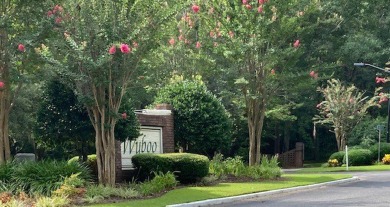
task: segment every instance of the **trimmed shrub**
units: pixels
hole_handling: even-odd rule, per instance
[[[174,160],[168,159],[157,154],[146,153],[144,154],[137,154],[132,157],[132,161],[133,165],[137,170],[136,174],[138,179],[141,181],[152,178],[154,177],[154,173],[160,172],[165,173],[170,172],[168,171],[174,172],[173,161]]]
[[[174,172],[178,172],[177,175],[177,179],[182,183],[190,183],[195,182],[208,175],[209,169],[209,160],[206,156],[194,154],[184,153],[174,153],[170,154],[162,154],[163,157],[167,157],[168,158],[173,159],[174,168]]]
[[[353,149],[348,151],[348,155],[349,163],[350,166],[354,166],[371,165],[373,162],[373,155],[371,151],[366,149]],[[345,155],[344,157],[344,162],[342,163],[346,163],[345,160]]]
[[[385,155],[386,154],[390,154],[390,143],[381,143],[380,156],[382,159]],[[377,157],[378,153],[378,143],[374,145],[369,148],[370,152],[371,151],[373,155],[373,161],[375,161]]]
[[[338,151],[340,152],[336,152],[331,155],[328,160],[332,160],[336,159],[341,166],[341,163],[343,163],[344,155],[345,155],[345,151]]]
[[[134,166],[139,171],[137,172],[139,180],[149,179],[153,177],[155,173],[160,173],[175,172],[178,177],[178,180],[183,183],[193,182],[207,175],[209,168],[209,161],[207,157],[202,155],[193,154],[187,153],[169,153],[165,154],[139,154],[132,157],[132,162]]]
[[[91,175],[92,175],[92,179],[97,180],[98,180],[98,174],[97,161],[96,154],[92,154],[87,156],[87,161],[84,163],[90,171]],[[76,156],[67,161],[69,162],[67,163],[78,162],[79,162],[80,158],[79,156]]]

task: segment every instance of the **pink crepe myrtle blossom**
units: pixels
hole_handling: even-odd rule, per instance
[[[244,4],[248,4],[248,0],[242,0],[243,5]]]
[[[21,52],[25,52],[25,46],[23,44],[19,44],[18,46],[18,50]]]
[[[263,13],[263,7],[261,6],[259,6],[257,11],[259,12],[257,13]]]
[[[378,85],[378,83],[383,83],[387,82],[386,78],[376,77],[375,81]]]
[[[300,45],[300,40],[296,40],[293,45],[294,48],[298,48]]]
[[[386,96],[381,96],[379,102],[379,104],[383,103],[388,101],[388,97]]]
[[[47,13],[47,17],[49,17],[49,18],[53,16],[53,13],[50,9]]]
[[[198,40],[196,43],[196,47],[197,49],[201,48],[201,44]]]
[[[192,7],[192,9],[194,13],[198,13],[200,9],[200,7],[199,6],[194,4]]]
[[[168,41],[171,46],[173,46],[175,44],[175,40],[176,39],[172,38]]]
[[[129,45],[125,44],[121,44],[120,47],[121,52],[125,54],[127,54],[131,52],[131,47],[130,49]]]
[[[109,54],[112,55],[116,53],[116,47],[117,46],[113,45],[109,48]]]
[[[6,84],[2,81],[0,81],[0,89],[3,89],[5,85]]]

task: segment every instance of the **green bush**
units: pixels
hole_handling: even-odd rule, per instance
[[[390,143],[381,143],[380,156],[380,158],[382,158],[386,155],[384,154],[390,154]],[[373,155],[373,161],[374,161],[378,160],[376,159],[378,155],[378,143],[374,145],[369,148],[370,152],[371,151]]]
[[[167,154],[139,154],[132,157],[132,162],[134,166],[139,171],[135,174],[138,174],[138,179],[142,180],[153,177],[155,172],[156,173],[160,172],[165,173],[170,172],[174,172],[178,175],[178,180],[183,183],[192,182],[205,176],[208,174],[209,166],[209,161],[207,157],[202,155],[193,154],[187,153],[169,153]]]
[[[9,163],[5,164],[1,164],[0,167],[0,181],[4,181],[5,182],[9,180],[10,180],[12,171],[12,163]]]
[[[133,165],[137,170],[136,176],[137,174],[137,178],[141,181],[151,178],[153,178],[155,172],[159,172],[166,173],[170,171],[173,172],[174,170],[173,164],[173,160],[160,156],[156,154],[146,153],[142,154],[137,154],[132,157],[132,161]]]
[[[340,152],[336,152],[331,155],[328,160],[332,160],[335,159],[337,160],[339,164],[343,163],[344,155],[345,155],[345,151],[338,151]]]
[[[273,179],[278,178],[280,177],[282,173],[281,169],[278,165],[278,160],[277,156],[275,156],[270,159],[269,159],[265,156],[263,156],[261,160],[261,165],[249,166],[247,170],[247,176],[252,178],[255,179]]]
[[[171,172],[163,173],[159,172],[161,173],[154,173],[154,177],[152,180],[142,183],[138,186],[139,190],[140,193],[145,196],[146,195],[150,195],[161,192],[167,189],[171,189],[177,185],[177,180],[176,182],[175,175]]]
[[[40,162],[26,162],[15,164],[11,167],[11,177],[8,181],[12,186],[14,191],[21,190],[28,193],[32,194],[36,193],[46,195],[51,195],[52,191],[58,189],[62,184],[65,178],[70,176],[74,174],[80,173],[80,178],[86,180],[90,180],[90,175],[87,168],[77,162],[73,162],[68,164],[67,162],[47,161],[42,161]]]
[[[217,151],[227,151],[231,142],[231,133],[232,123],[226,110],[219,99],[208,90],[205,84],[201,81],[199,76],[193,80],[182,80],[182,78],[176,76],[174,80],[159,91],[155,100],[155,104],[166,103],[173,105],[174,115],[175,146],[180,146],[190,153],[204,154],[210,157]]]
[[[373,162],[373,155],[371,151],[366,149],[353,149],[348,151],[348,161],[350,166],[354,166],[371,165]],[[345,155],[344,157],[344,162],[342,163],[346,163],[345,160]]]
[[[92,177],[92,179],[97,180],[98,180],[98,174],[97,161],[96,154],[92,154],[87,156],[87,161],[84,163],[90,171],[90,173]],[[68,163],[79,162],[79,156],[76,156],[68,160]]]

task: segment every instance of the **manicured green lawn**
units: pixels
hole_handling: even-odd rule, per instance
[[[134,200],[122,203],[104,204],[94,205],[92,206],[109,207],[119,206],[134,207],[144,206],[153,207],[162,207],[171,204],[183,203],[188,202],[216,198],[259,192],[292,187],[324,182],[347,178],[351,177],[351,175],[339,174],[288,174],[282,176],[288,179],[281,181],[268,181],[252,183],[222,183],[214,186],[206,187],[189,187],[173,190],[158,198],[142,200]]]
[[[301,170],[296,171],[293,173],[299,173],[297,174],[304,173],[317,173],[336,172],[346,172],[346,167],[316,167],[312,168],[304,168]],[[349,167],[349,171],[385,171],[389,170],[390,172],[390,165],[372,165],[368,166],[351,166]]]

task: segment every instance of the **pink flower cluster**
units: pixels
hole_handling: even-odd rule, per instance
[[[201,8],[197,5],[195,3],[192,7],[192,9],[194,13],[198,13],[200,9]]]
[[[257,9],[258,13],[263,13],[263,5],[269,0],[258,0],[258,3],[259,5]],[[245,9],[251,10],[252,8],[252,6],[249,1],[251,0],[242,0],[242,4],[247,8]]]
[[[388,98],[386,94],[382,93],[379,94],[380,97],[379,104],[383,103],[388,101]]]
[[[376,77],[375,81],[377,84],[382,83],[386,83],[387,82],[386,78]]]
[[[63,12],[63,7],[59,5],[55,5],[51,11],[50,9],[47,13],[47,17],[51,18],[54,17],[55,17],[54,21],[57,25],[58,24],[62,23],[63,19],[62,19],[61,15]]]
[[[127,44],[122,43],[122,45],[121,43],[119,47],[120,51],[124,54],[127,54],[131,52],[132,50],[132,48]],[[114,55],[116,53],[117,45],[113,45],[109,48],[108,52],[110,55]],[[138,47],[138,43],[137,42],[133,42],[133,45],[135,48]]]
[[[5,85],[6,84],[2,81],[0,81],[0,89],[3,89]]]
[[[24,45],[20,43],[18,46],[18,50],[21,52],[25,52],[25,46]]]
[[[316,71],[311,71],[309,74],[312,78],[317,79],[318,77],[318,73],[314,72]]]

